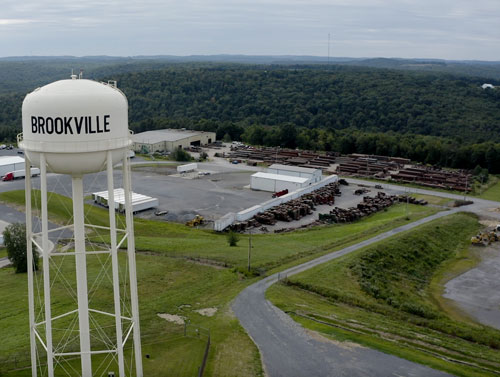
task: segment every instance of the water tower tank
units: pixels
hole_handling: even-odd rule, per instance
[[[22,108],[23,128],[23,136],[19,143],[29,159],[36,166],[40,166],[40,153],[46,153],[47,171],[75,176],[105,170],[107,151],[112,151],[114,162],[119,162],[125,149],[129,148],[132,143],[128,128],[128,104],[125,95],[114,85],[83,79],[77,79],[76,75],[72,75],[71,79],[58,81],[36,89],[25,97]]]

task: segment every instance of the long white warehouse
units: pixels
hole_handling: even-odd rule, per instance
[[[263,191],[276,192],[281,191],[287,189],[290,191],[294,191],[301,188],[306,187],[310,184],[309,178],[275,174],[261,172],[257,172],[251,176],[251,181],[250,188],[254,190],[259,190]]]
[[[285,165],[279,164],[272,164],[266,169],[267,173],[282,175],[294,176],[304,178],[308,178],[312,184],[321,181],[322,177],[322,173],[321,169],[306,168],[302,167]]]
[[[150,197],[145,195],[134,193],[132,192],[132,209],[133,213],[145,210],[158,207],[159,203],[158,199]],[[121,212],[125,212],[125,196],[123,188],[114,189],[115,210]],[[108,191],[103,191],[91,194],[94,202],[107,207],[108,205],[109,195]]]
[[[17,156],[1,156],[0,159],[0,177],[4,176],[7,173],[20,170],[24,170],[25,168],[25,159]]]

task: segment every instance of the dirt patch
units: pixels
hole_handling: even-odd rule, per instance
[[[320,342],[325,343],[330,343],[347,350],[352,350],[356,348],[366,348],[361,345],[356,343],[346,341],[342,342],[331,339],[324,336],[314,331],[307,329],[305,329],[308,336]]]
[[[496,227],[499,222],[497,221],[483,219],[479,221],[480,224],[487,227],[492,228],[496,228]],[[499,212],[499,209],[495,209],[495,211]]]
[[[186,258],[187,261],[193,263],[201,265],[208,266],[218,269],[224,269],[229,267],[224,263],[220,262],[218,262],[213,260],[196,258]]]
[[[203,316],[211,317],[214,316],[218,309],[214,307],[210,308],[206,308],[197,310],[194,310],[194,311]]]
[[[161,318],[173,323],[177,324],[182,325],[185,323],[185,318],[177,315],[174,315],[166,313],[158,313],[157,315]]]

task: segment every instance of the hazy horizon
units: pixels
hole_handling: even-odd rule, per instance
[[[478,0],[474,2],[463,0],[422,1],[404,0],[241,0],[236,2],[227,0],[191,0],[182,2],[177,0],[146,0],[141,3],[129,0],[111,0],[103,4],[94,0],[83,2],[72,0],[19,1],[5,0],[0,18],[0,56],[115,56],[119,57],[168,55],[185,57],[197,55],[298,56],[328,57],[328,51],[332,57],[468,60],[500,61],[500,27],[500,8],[496,0]]]

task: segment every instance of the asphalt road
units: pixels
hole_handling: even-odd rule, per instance
[[[286,376],[290,377],[327,376],[447,376],[448,374],[390,355],[377,351],[360,347],[348,348],[321,338],[306,330],[295,322],[287,315],[264,298],[266,290],[278,280],[278,274],[274,274],[248,287],[237,296],[232,307],[238,319],[260,350],[265,370],[270,377]],[[441,212],[409,224],[394,229],[357,244],[280,272],[280,276],[290,276],[311,268],[420,225],[456,212],[467,211],[489,216],[495,219],[500,219],[500,212],[489,212],[489,209],[498,207],[500,203],[492,201],[473,198],[474,204]],[[463,200],[463,196],[412,188],[410,193],[419,193]],[[393,185],[383,185],[386,189],[396,190],[402,187]],[[375,185],[359,180],[348,180],[352,183]]]
[[[0,268],[6,267],[6,266],[10,265],[10,262],[8,258],[6,257],[2,258],[0,258]]]
[[[278,274],[274,274],[248,287],[238,295],[232,306],[233,310],[243,326],[257,345],[261,353],[266,372],[271,377],[285,376],[292,377],[323,376],[369,376],[373,377],[402,376],[448,376],[448,374],[390,355],[370,349],[361,347],[347,348],[332,342],[320,340],[297,324],[286,314],[265,299],[265,291],[278,280]],[[459,211],[459,208],[439,213],[381,234],[370,239],[280,272],[280,276],[291,276],[359,249],[430,221]]]

